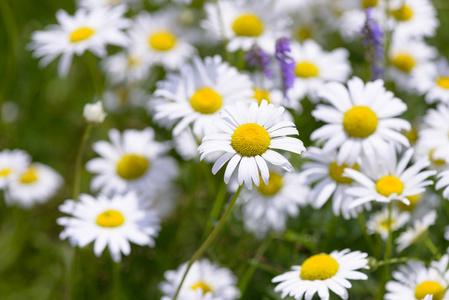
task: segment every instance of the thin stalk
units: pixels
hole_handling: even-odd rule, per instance
[[[121,298],[121,278],[120,274],[121,270],[121,265],[120,263],[112,262],[113,266],[112,264],[113,271],[112,269],[113,276],[113,280],[112,284],[113,284],[112,290],[112,294],[110,298],[111,299],[120,300]]]
[[[93,54],[89,52],[86,52],[85,55],[87,66],[89,70],[95,89],[98,98],[101,98],[103,91],[103,79],[98,69],[98,66],[96,62]]]
[[[398,258],[392,258],[388,260],[384,260],[377,262],[376,266],[379,267],[386,266],[391,264],[404,263],[408,261],[423,261],[422,259],[413,257],[402,257]]]
[[[386,244],[384,257],[384,261],[389,261],[391,256],[392,248],[392,237],[391,222],[392,206],[392,202],[390,201],[388,205],[388,236]],[[379,293],[379,299],[382,299],[383,295],[385,292],[385,285],[389,277],[389,264],[386,264],[384,268],[384,272],[382,277],[381,278]]]
[[[425,244],[432,254],[434,256],[438,259],[436,260],[440,260],[441,256],[441,255],[438,249],[428,236],[427,236],[425,240]]]
[[[75,174],[73,192],[73,200],[78,201],[78,196],[79,198],[81,180],[82,162],[83,155],[88,138],[92,128],[92,124],[87,124],[87,125],[84,130],[83,134],[77,154],[75,164]]]
[[[218,218],[220,212],[223,206],[224,201],[226,197],[226,185],[223,181],[220,186],[211,212],[209,216],[209,220],[207,224],[206,225],[203,235],[203,240],[212,230],[215,222]]]
[[[173,300],[176,300],[177,298],[183,283],[191,267],[196,260],[200,258],[210,245],[213,241],[225,223],[236,202],[237,199],[244,185],[241,185],[235,193],[230,202],[227,208],[222,216],[219,221],[217,225],[200,247],[195,253],[190,260],[184,273],[181,281],[174,296]]]

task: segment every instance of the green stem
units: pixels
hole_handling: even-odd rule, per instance
[[[81,180],[82,162],[83,155],[86,144],[90,133],[92,128],[92,124],[87,124],[87,125],[84,130],[83,134],[77,154],[75,164],[75,174],[73,192],[73,200],[78,201],[78,196],[79,198]]]
[[[120,263],[112,262],[113,266],[112,265],[113,271],[113,281],[112,294],[110,298],[110,299],[119,300],[121,299],[121,278],[120,274],[121,270],[121,265]]]
[[[388,236],[386,244],[384,257],[384,261],[389,261],[391,256],[392,248],[392,237],[391,222],[392,206],[392,202],[390,201],[388,205]],[[389,264],[385,264],[384,271],[380,284],[379,295],[379,299],[382,299],[385,292],[385,285],[389,277]]]
[[[213,241],[225,223],[236,202],[237,199],[244,185],[241,185],[235,193],[230,202],[227,208],[222,216],[219,221],[217,225],[200,247],[195,253],[190,260],[184,273],[181,281],[174,296],[173,300],[176,300],[177,298],[183,283],[191,267],[196,260],[200,258],[210,245]]]
[[[210,233],[213,228],[214,224],[218,218],[220,212],[223,206],[224,201],[226,197],[226,188],[227,186],[223,181],[219,189],[211,212],[203,234],[203,239]]]
[[[95,60],[95,58],[93,54],[87,51],[86,51],[85,55],[87,64],[87,66],[91,75],[93,83],[94,84],[96,93],[98,98],[102,98],[103,88],[103,79],[98,69],[98,66]]]
[[[388,260],[384,260],[376,262],[371,268],[370,271],[375,271],[380,267],[392,264],[403,263],[404,263],[408,261],[420,261],[425,262],[425,261],[419,258],[411,257],[402,257],[398,258],[392,258]]]
[[[434,256],[438,259],[436,260],[440,260],[441,256],[441,255],[438,249],[428,236],[427,236],[425,240],[425,244],[432,254]]]

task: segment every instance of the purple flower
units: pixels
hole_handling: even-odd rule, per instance
[[[384,70],[383,64],[384,56],[384,46],[383,39],[384,35],[379,25],[375,23],[372,17],[373,12],[373,8],[371,7],[366,10],[366,21],[364,26],[362,30],[363,38],[363,43],[367,50],[365,54],[366,59],[370,62],[371,66],[373,80],[381,78]]]
[[[247,62],[249,67],[255,67],[260,69],[265,75],[266,76],[270,78],[272,75],[272,73],[269,67],[271,60],[267,53],[266,53],[256,44],[254,44],[247,54],[244,57]]]
[[[284,37],[276,40],[275,55],[276,59],[278,60],[281,68],[282,73],[283,85],[283,93],[285,98],[289,101],[287,94],[288,89],[293,87],[294,83],[295,75],[294,77],[295,62],[290,55],[290,37]]]

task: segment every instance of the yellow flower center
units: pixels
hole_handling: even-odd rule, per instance
[[[415,195],[414,195],[406,197],[410,202],[410,205],[406,205],[406,204],[402,202],[398,202],[398,207],[403,211],[407,211],[411,212],[421,200],[423,194],[417,194]]]
[[[0,177],[5,177],[9,175],[12,171],[12,169],[10,168],[7,168],[0,170]]]
[[[317,77],[319,73],[319,71],[316,65],[310,62],[301,62],[296,64],[295,73],[296,76],[304,78]]]
[[[413,12],[411,8],[409,6],[405,5],[402,6],[402,7],[396,10],[391,11],[391,13],[396,20],[401,21],[406,21],[410,20],[413,16]]]
[[[131,68],[141,65],[142,61],[138,56],[129,56],[128,59],[128,66]]]
[[[416,143],[416,142],[418,139],[418,131],[412,126],[411,130],[407,131],[402,131],[402,133],[409,141],[412,144]]]
[[[28,167],[28,168],[24,173],[20,175],[19,181],[23,184],[29,184],[34,182],[38,180],[38,177],[37,170],[35,167],[31,166],[32,167]]]
[[[175,35],[171,32],[167,30],[159,30],[161,31],[157,31],[150,36],[148,42],[151,47],[156,50],[161,51],[167,51],[171,49],[176,45],[177,39]]]
[[[272,196],[278,193],[279,191],[283,186],[283,177],[279,174],[274,172],[270,172],[270,176],[268,185],[266,185],[263,181],[261,177],[260,178],[260,183],[259,187],[257,187],[259,192],[263,195],[268,196]]]
[[[376,189],[378,193],[382,195],[387,197],[394,193],[398,194],[399,196],[402,192],[404,187],[403,184],[400,179],[392,175],[388,175],[379,179],[376,184]]]
[[[360,138],[365,138],[369,136],[375,132],[378,124],[378,119],[376,115],[370,108],[363,106],[354,106],[345,113],[343,120],[343,126],[348,135],[353,137]]]
[[[403,72],[408,73],[415,67],[415,60],[410,55],[406,54],[399,54],[394,58],[392,62],[393,66]]]
[[[364,9],[371,8],[369,7],[374,7],[376,6],[378,1],[376,0],[362,0],[362,5]]]
[[[202,114],[213,114],[221,108],[222,104],[222,97],[216,92],[210,88],[201,88],[194,93],[190,100],[191,107],[196,111]]]
[[[253,14],[243,14],[236,18],[233,23],[232,28],[234,32],[237,36],[256,37],[261,35],[264,30],[264,26],[263,22],[259,18],[259,17]]]
[[[245,123],[247,124],[240,125],[234,132],[231,139],[231,145],[236,152],[243,156],[254,156],[261,155],[266,152],[270,144],[271,140],[269,135],[266,129],[259,125],[254,123]]]
[[[120,177],[126,180],[133,180],[138,178],[145,174],[149,166],[149,161],[144,157],[138,155],[131,154],[127,155],[124,155],[121,159],[117,165],[117,172]]]
[[[213,289],[208,284],[203,281],[200,281],[191,286],[191,289],[194,290],[201,289],[204,295],[209,292],[213,292]]]
[[[262,100],[267,100],[268,103],[270,103],[270,95],[268,90],[259,89],[253,88],[254,92],[254,94],[253,98],[257,100],[260,106]]]
[[[299,41],[304,41],[311,38],[312,37],[312,33],[310,29],[303,27],[305,28],[300,28],[297,32],[297,37]]]
[[[437,85],[445,89],[449,89],[449,77],[441,77],[437,79]]]
[[[107,227],[112,228],[121,226],[124,222],[124,218],[123,214],[118,211],[114,210],[107,210],[100,214],[99,214],[96,220],[97,225],[101,226],[102,227]]]
[[[430,162],[434,164],[434,165],[441,166],[446,164],[445,160],[443,159],[435,159],[434,157],[434,153],[436,149],[433,149],[429,151],[429,158]]]
[[[83,27],[73,31],[70,35],[70,42],[74,43],[86,40],[87,39],[95,33],[96,32],[92,29],[87,27]]]
[[[433,281],[424,281],[416,287],[415,292],[415,298],[420,300],[424,298],[427,294],[433,295],[433,300],[442,300],[445,294],[445,290],[441,285],[440,283]]]
[[[338,262],[334,258],[327,254],[318,254],[311,257],[305,260],[301,267],[300,275],[301,279],[313,281],[314,280],[325,280],[334,276],[338,272],[339,266]]]
[[[340,184],[349,184],[353,182],[353,179],[348,177],[343,176],[344,170],[346,168],[351,168],[355,170],[359,170],[357,163],[352,166],[348,166],[347,164],[342,164],[340,167],[334,160],[329,166],[329,174],[332,179],[336,182]]]
[[[389,224],[390,224],[391,229],[396,229],[397,224],[396,220],[393,220],[392,218],[391,222],[388,222],[388,218],[387,220],[382,221],[380,224],[381,227],[386,230],[389,230]]]

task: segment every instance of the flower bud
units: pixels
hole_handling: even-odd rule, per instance
[[[99,124],[103,122],[107,114],[104,112],[102,103],[101,101],[97,101],[97,102],[93,104],[89,103],[85,105],[83,112],[83,117],[85,118],[86,122],[93,124]]]

